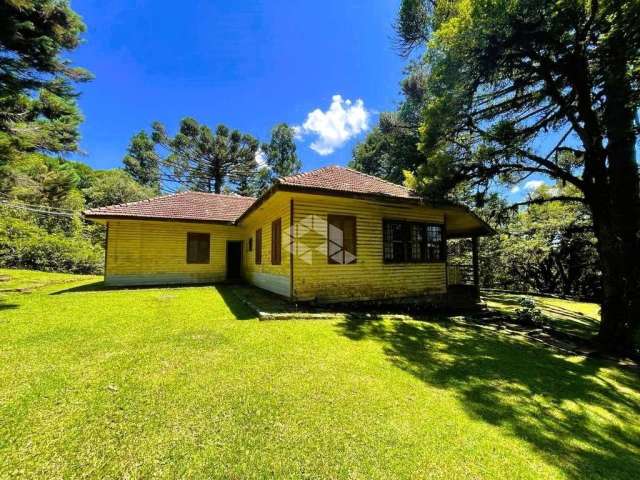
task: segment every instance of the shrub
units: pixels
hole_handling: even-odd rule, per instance
[[[540,309],[536,305],[535,301],[529,297],[522,297],[519,301],[520,308],[516,309],[516,318],[519,323],[530,326],[542,327],[545,323],[545,319]]]
[[[0,266],[73,273],[101,273],[103,268],[104,250],[98,245],[94,245],[87,239],[81,236],[66,236],[60,233],[51,234],[34,224],[25,220],[14,218],[6,217],[0,219]]]

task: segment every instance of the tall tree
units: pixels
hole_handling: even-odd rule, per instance
[[[421,65],[412,63],[407,70],[408,74],[401,84],[404,99],[395,112],[385,112],[380,115],[378,125],[367,136],[364,141],[358,144],[354,149],[350,166],[355,169],[400,184],[404,182],[404,171],[414,172],[423,160],[423,155],[418,151],[420,118],[422,111],[426,77]]]
[[[413,130],[395,127],[385,128],[378,126],[371,130],[365,139],[354,148],[351,160],[349,164],[350,167],[368,174],[377,176],[398,184],[402,184],[404,180],[404,171],[414,171],[422,158],[417,148],[418,138],[417,129]]]
[[[141,131],[133,136],[127,149],[127,153],[123,159],[124,170],[142,185],[151,188],[158,193],[160,189],[160,180],[159,157],[155,150],[155,144],[145,131]]]
[[[640,238],[640,201],[638,165],[635,152],[638,130],[633,120],[640,104],[640,6],[636,0],[573,1],[519,0],[448,1],[402,0],[397,27],[406,52],[418,44],[428,45],[423,60],[428,73],[422,118],[420,147],[425,159],[419,173],[429,180],[430,192],[445,192],[453,185],[465,182],[481,195],[495,182],[513,183],[533,174],[543,174],[574,186],[581,195],[556,195],[536,202],[570,201],[586,203],[591,213],[603,277],[602,319],[598,338],[602,349],[623,354],[634,354],[640,333]]]
[[[254,174],[251,183],[251,193],[256,196],[261,195],[272,186],[276,179],[287,176],[296,174],[300,172],[302,165],[297,155],[294,130],[285,123],[281,123],[272,128],[270,142],[262,145],[259,154],[262,154],[264,161],[259,165],[257,170]]]
[[[299,172],[301,168],[301,163],[297,155],[293,129],[284,123],[276,125],[272,130],[270,143],[261,146],[266,157],[266,161],[272,173],[276,177],[283,177],[295,174]]]
[[[89,80],[90,76],[86,70],[72,66],[69,61],[61,56],[63,52],[75,49],[79,44],[85,25],[66,0],[22,0],[0,2],[0,156],[5,160],[14,151],[38,151],[61,152],[78,150],[78,126],[82,119],[75,100],[77,95],[73,87],[74,82]]]
[[[95,208],[104,206],[137,201],[149,198],[156,194],[155,190],[151,188],[142,186],[120,169],[112,169],[110,170],[96,171],[89,187],[85,188],[82,192],[86,200],[86,205],[90,208]]]
[[[164,126],[158,122],[154,122],[152,137],[155,142],[165,148],[168,154],[162,162],[163,172],[162,179],[171,183],[175,183],[199,191],[220,193],[226,182],[242,187],[253,175],[256,169],[255,157],[259,147],[258,141],[250,135],[241,133],[236,130],[230,131],[225,125],[219,125],[214,133],[207,126],[199,124],[194,118],[186,118],[181,121],[178,133],[173,137],[168,135]]]

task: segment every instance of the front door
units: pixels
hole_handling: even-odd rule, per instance
[[[227,241],[226,263],[227,267],[226,276],[227,280],[239,280],[241,277],[242,255],[242,241]]]

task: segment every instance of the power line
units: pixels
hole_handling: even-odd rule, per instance
[[[1,201],[9,202],[22,205],[29,207],[40,209],[46,209],[50,210],[63,212],[68,213],[75,213],[76,211],[72,209],[53,207],[47,205],[37,204],[28,203],[20,200],[14,199],[5,194],[0,194],[0,196],[5,198],[8,200],[0,200]]]
[[[25,205],[15,204],[11,202],[3,200],[0,200],[0,205],[4,205],[10,208],[14,208],[21,209],[36,213],[73,218],[78,214],[76,213],[69,213],[38,209],[39,208],[33,208]]]

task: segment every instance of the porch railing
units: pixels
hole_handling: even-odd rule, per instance
[[[451,264],[447,266],[448,271],[447,275],[448,285],[474,285],[473,265],[469,264]]]

